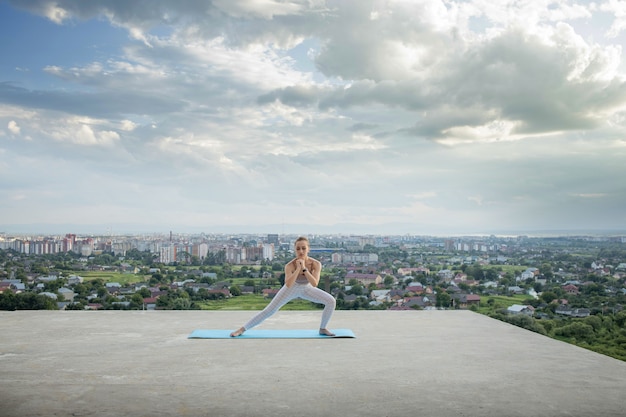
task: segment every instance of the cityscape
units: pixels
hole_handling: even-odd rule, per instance
[[[310,256],[321,261],[323,266],[319,287],[336,297],[338,310],[469,310],[626,361],[626,248],[626,235],[537,236],[456,236],[445,237],[398,235],[310,235]],[[165,234],[123,235],[82,235],[71,233],[55,236],[0,235],[0,310],[48,309],[53,310],[183,310],[262,309],[284,283],[284,264],[294,258],[293,245],[298,235],[268,234],[183,234],[171,232]],[[287,309],[314,309],[320,306],[300,299],[288,304]]]

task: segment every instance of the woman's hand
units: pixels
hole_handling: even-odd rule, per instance
[[[296,258],[286,264],[284,269],[285,271],[285,286],[290,287],[296,282],[297,276],[301,273],[303,266],[303,261]]]

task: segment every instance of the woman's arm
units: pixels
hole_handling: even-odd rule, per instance
[[[288,288],[292,286],[295,282],[297,277],[301,272],[301,267],[298,262],[294,259],[285,265],[284,269],[285,277],[285,284]]]
[[[304,274],[307,279],[312,286],[316,287],[318,285],[320,278],[321,268],[321,264],[318,260],[313,259],[312,265],[310,269],[307,269],[307,270]]]

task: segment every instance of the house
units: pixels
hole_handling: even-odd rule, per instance
[[[390,301],[390,290],[372,290],[370,294],[370,298],[373,300],[380,302],[386,302]]]
[[[116,309],[128,309],[130,306],[130,302],[126,301],[121,301],[117,302],[112,302],[111,305]]]
[[[181,281],[177,281],[173,282],[173,285],[177,287],[182,288],[186,286],[195,282],[195,280],[193,279],[188,279]]]
[[[245,285],[240,287],[240,290],[242,294],[253,294],[254,292],[254,286],[245,286]]]
[[[476,294],[452,294],[453,305],[458,307],[462,309],[468,308],[473,305],[480,306],[480,296]]]
[[[121,263],[119,270],[124,273],[135,274],[139,271],[139,268],[130,264],[126,263]]]
[[[75,292],[67,288],[63,287],[58,290],[58,293],[63,296],[63,300],[67,302],[71,302],[74,300]]]
[[[371,283],[378,285],[382,283],[383,281],[382,277],[378,274],[373,274],[351,273],[347,273],[344,280],[344,284],[347,285],[349,284],[351,280],[355,280],[367,288]]]
[[[454,281],[457,283],[459,283],[467,280],[467,274],[460,272],[454,276]]]
[[[10,282],[10,288],[14,291],[12,292],[18,293],[25,292],[26,290],[26,285],[19,280],[9,280]]]
[[[185,286],[188,288],[190,288],[196,293],[202,288],[209,290],[210,287],[209,284],[203,283],[193,283],[193,282]]]
[[[280,290],[276,289],[263,289],[262,291],[264,298],[272,299],[278,292]]]
[[[525,292],[526,291],[522,288],[518,286],[509,286],[508,289],[509,292],[516,294],[524,294]]]
[[[58,298],[59,297],[55,294],[50,292],[41,292],[40,295],[43,295],[48,297],[54,300],[57,300]]]
[[[566,305],[559,305],[555,310],[556,314],[579,318],[586,317],[590,315],[590,310],[586,308],[572,308]]]
[[[424,287],[420,284],[418,285],[411,285],[406,287],[405,291],[411,293],[418,294],[422,294],[424,291]]]
[[[522,272],[521,276],[521,280],[532,279],[534,279],[536,275],[540,274],[539,273],[539,270],[536,268],[527,268],[526,270]]]
[[[0,294],[6,292],[12,291],[12,284],[9,282],[8,282],[2,281],[4,282],[0,282]]]
[[[406,276],[411,275],[414,273],[416,273],[428,275],[430,272],[429,268],[423,267],[405,267],[403,268],[398,268],[397,272],[398,272],[399,275]]]
[[[405,293],[405,290],[399,289],[395,288],[397,289],[393,289],[389,290],[389,296],[390,298],[397,297],[403,297]]]
[[[507,313],[515,315],[522,314],[526,315],[531,316],[534,314],[534,309],[532,306],[528,305],[521,305],[515,304],[507,308]]]
[[[454,275],[454,274],[451,270],[447,269],[443,269],[439,271],[438,270],[437,275],[438,277],[445,282],[449,282],[453,279]]]
[[[346,294],[348,295],[343,295],[343,300],[346,302],[353,302],[357,300],[360,297],[354,294]]]
[[[156,305],[158,297],[148,297],[150,298],[145,298],[143,299],[143,303],[145,307],[146,310],[156,310]]]
[[[59,278],[55,275],[50,275],[46,276],[42,276],[36,279],[40,282],[50,282],[55,281]]]
[[[579,290],[577,286],[570,284],[563,286],[562,288],[565,292],[569,294],[576,295],[579,293]]]
[[[427,297],[418,296],[414,297],[409,297],[405,298],[403,303],[400,305],[404,307],[415,308],[416,306],[420,308],[424,308],[428,306],[433,305],[433,302]]]
[[[222,295],[225,297],[223,298],[229,298],[232,296],[228,288],[224,288],[220,289],[209,289],[208,292],[209,294]]]
[[[68,285],[75,285],[83,282],[84,281],[83,277],[81,277],[77,275],[70,275],[67,279]]]
[[[387,310],[400,310],[404,311],[409,310],[414,310],[413,308],[403,305],[393,305]]]

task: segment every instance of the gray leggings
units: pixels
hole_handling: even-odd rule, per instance
[[[265,308],[249,320],[243,327],[248,330],[258,325],[278,311],[283,306],[290,301],[297,298],[301,298],[315,303],[324,304],[320,328],[325,329],[335,309],[336,301],[334,297],[328,293],[316,287],[313,287],[310,283],[302,284],[295,283],[291,287],[283,286]]]

